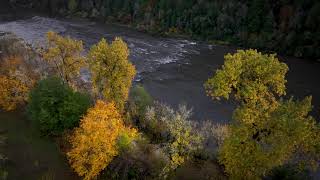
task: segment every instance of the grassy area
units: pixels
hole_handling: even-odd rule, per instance
[[[9,113],[5,112],[0,112],[0,128],[1,132],[5,132],[7,138],[6,143],[3,149],[4,153],[9,160],[5,168],[8,173],[8,179],[31,179],[29,180],[44,179],[48,180],[55,179],[78,179],[69,167],[66,161],[59,151],[57,145],[52,141],[46,138],[40,136],[39,132],[26,117],[23,113],[17,112],[13,112]]]

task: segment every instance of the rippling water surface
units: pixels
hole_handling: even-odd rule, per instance
[[[229,47],[210,45],[205,43],[179,39],[155,37],[124,27],[115,25],[109,25],[81,20],[61,20],[50,18],[36,16],[32,18],[0,23],[0,31],[10,31],[15,33],[29,43],[35,45],[44,43],[44,34],[50,30],[79,39],[84,41],[86,49],[103,38],[111,40],[118,36],[123,38],[127,43],[131,51],[130,57],[132,61],[136,66],[138,73],[135,79],[135,83],[142,83],[149,92],[158,100],[176,107],[179,103],[186,103],[194,109],[194,119],[201,120],[213,120],[217,122],[228,122],[231,118],[231,113],[234,107],[234,103],[222,101],[218,102],[211,101],[209,97],[206,97],[203,84],[214,72],[218,68],[223,64],[223,56],[227,53],[235,51],[235,48]],[[280,58],[289,65],[290,71],[288,75],[288,95],[294,95],[300,98],[306,95],[313,95],[313,102],[316,109],[313,114],[319,115],[320,109],[320,84],[318,79],[320,78],[320,62],[291,58]]]

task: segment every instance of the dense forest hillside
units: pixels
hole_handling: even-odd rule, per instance
[[[84,17],[102,18],[111,21],[111,20],[125,23],[129,23],[140,29],[147,30],[153,32],[185,34],[197,38],[208,40],[226,42],[242,46],[274,51],[283,54],[293,55],[297,57],[312,58],[320,59],[320,2],[316,0],[223,0],[157,0],[16,0],[10,1],[12,6],[20,6],[40,9],[55,15],[59,14],[64,15],[76,15]]]

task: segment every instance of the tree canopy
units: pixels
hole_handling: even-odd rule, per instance
[[[230,134],[225,140],[219,152],[219,161],[225,166],[225,170],[232,178],[239,179],[259,179],[268,174],[274,168],[290,163],[300,163],[310,167],[315,167],[319,158],[318,154],[319,150],[319,127],[314,118],[309,115],[312,108],[310,96],[301,101],[296,101],[292,99],[284,100],[279,98],[285,94],[285,76],[288,70],[287,64],[282,63],[273,55],[265,55],[254,50],[241,50],[233,55],[229,54],[225,56],[225,62],[221,69],[216,71],[215,75],[207,81],[205,85],[208,95],[215,99],[221,97],[229,99],[230,95],[240,102],[239,107],[235,110],[233,118],[235,120],[230,128]]]
[[[121,116],[116,108],[114,103],[106,103],[100,100],[98,100],[95,106],[89,109],[87,113],[80,122],[80,127],[75,129],[74,133],[70,139],[70,142],[72,146],[71,150],[66,154],[72,167],[78,174],[88,180],[95,178],[112,160],[116,156],[119,154],[119,145],[123,145],[132,142],[123,142],[124,135],[127,141],[137,136],[137,130],[126,127],[123,123]],[[122,142],[119,144],[118,141]]]
[[[47,32],[47,49],[43,53],[43,59],[50,63],[59,76],[63,81],[71,86],[75,86],[75,79],[80,73],[80,69],[85,66],[86,62],[84,56],[82,55],[83,51],[83,44],[81,40],[76,40],[69,37],[65,37],[61,36],[54,32]]]
[[[91,71],[93,84],[95,91],[98,96],[102,95],[105,100],[110,101],[114,101],[117,107],[121,112],[124,108],[124,105],[128,98],[129,91],[131,87],[133,78],[134,78],[136,72],[135,68],[128,59],[129,55],[129,50],[126,43],[120,38],[116,38],[110,45],[104,38],[90,49],[88,57]]]

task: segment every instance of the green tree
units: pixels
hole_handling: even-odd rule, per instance
[[[63,83],[63,81],[58,78],[49,78],[47,79],[41,80],[31,92],[29,97],[28,112],[32,120],[33,120],[39,124],[41,130],[44,135],[56,135],[61,133],[67,129],[71,129],[78,125],[81,116],[84,114],[91,104],[89,96],[78,92],[74,92],[69,86]]]
[[[129,50],[126,43],[120,38],[115,38],[115,40],[109,45],[105,39],[102,39],[99,43],[95,45],[90,49],[89,56],[89,60],[93,83],[96,94],[101,95],[108,101],[114,101],[121,112],[124,108],[124,105],[128,98],[129,91],[131,87],[133,79],[136,73],[135,68],[128,59],[129,55]]]
[[[275,55],[268,55],[262,54],[254,50],[240,50],[234,55],[229,54],[225,56],[225,62],[221,69],[217,70],[215,76],[209,79],[205,84],[207,94],[214,99],[219,99],[222,97],[228,99],[231,94],[235,99],[240,102],[241,106],[236,111],[235,116],[242,116],[235,119],[248,123],[257,123],[265,118],[257,116],[255,120],[250,114],[256,110],[263,109],[266,113],[276,109],[278,102],[277,97],[286,94],[286,88],[285,83],[287,82],[285,78],[288,68],[286,64],[279,62]],[[264,112],[260,115],[266,114]]]
[[[136,85],[131,91],[129,97],[127,111],[130,114],[131,118],[144,118],[145,112],[146,112],[146,108],[152,105],[153,103],[153,99],[144,88],[144,87],[140,85]]]
[[[296,162],[313,167],[317,164],[319,147],[319,128],[314,119],[309,114],[312,108],[311,103],[311,97],[306,98],[302,101],[286,100],[279,100],[279,97],[285,94],[285,75],[288,69],[284,63],[280,63],[274,55],[265,55],[253,50],[239,51],[235,55],[228,54],[225,58],[225,63],[220,71],[218,70],[213,78],[209,79],[205,85],[208,95],[214,98],[224,97],[228,99],[231,94],[240,102],[240,106],[235,110],[233,117],[235,121],[230,127],[230,134],[225,140],[219,152],[219,160],[225,167],[226,172],[234,179],[259,179],[269,173],[273,168],[281,166],[291,162]]]

